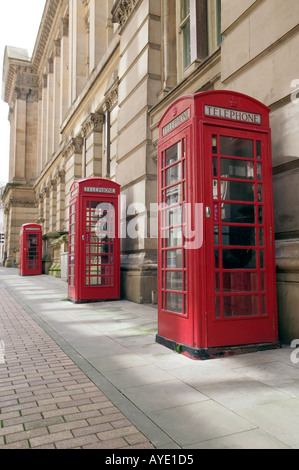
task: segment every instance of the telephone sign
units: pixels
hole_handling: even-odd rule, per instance
[[[278,347],[275,268],[271,148],[271,135],[269,125],[269,109],[261,103],[245,95],[227,91],[213,91],[184,96],[176,100],[165,113],[159,123],[158,164],[159,237],[158,242],[158,328],[157,341],[170,347],[179,348],[186,354],[198,358],[230,353],[234,350],[247,350],[262,347]],[[204,242],[199,245],[188,239],[188,233],[202,233]]]

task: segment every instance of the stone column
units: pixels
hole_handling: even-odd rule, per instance
[[[61,21],[61,56],[60,79],[60,114],[59,112],[60,119],[60,123],[62,123],[65,117],[66,113],[68,109],[71,104],[71,95],[69,92],[69,22],[68,18],[63,18]],[[60,135],[60,142],[62,139],[62,135]]]
[[[43,109],[42,92],[42,88],[41,85],[38,91],[38,126],[37,147],[37,172],[38,176],[40,174],[43,167],[42,150],[43,146],[42,142],[43,136],[43,120],[42,122],[43,114]]]
[[[65,219],[66,227],[68,227],[69,214],[68,210],[69,206],[70,190],[72,183],[77,179],[82,178],[82,159],[83,139],[79,137],[70,140],[64,152],[63,151],[63,156],[65,159],[65,196]]]
[[[46,127],[47,125],[46,134],[46,163],[51,159],[53,152],[52,144],[53,132],[53,89],[54,85],[53,84],[54,80],[53,75],[53,58],[48,59],[48,71],[47,94],[47,106]]]
[[[36,201],[38,216],[36,222],[37,223],[43,225],[44,221],[44,217],[43,204],[44,198],[42,192],[39,192],[37,196]]]
[[[46,164],[47,152],[47,107],[48,109],[47,102],[47,89],[48,79],[47,74],[43,74],[42,81],[42,99],[41,122],[41,127],[42,125],[41,132],[41,171],[43,170]]]
[[[57,193],[56,216],[56,231],[60,232],[67,231],[67,230],[65,222],[65,171],[63,170],[59,170],[56,175]]]
[[[69,25],[70,37],[70,73],[71,95],[71,103],[75,100],[82,90],[86,82],[86,66],[87,58],[86,54],[87,48],[87,38],[85,22],[86,9],[81,0],[74,0],[69,3],[69,17],[70,21]]]
[[[177,82],[176,52],[176,3],[172,0],[164,0],[162,3],[163,27],[163,87],[166,91],[176,86]]]
[[[15,113],[14,108],[10,108],[9,112],[10,132],[10,147],[9,168],[9,181],[13,180],[15,165],[15,160],[14,156],[15,152]]]
[[[52,232],[56,231],[56,225],[57,205],[57,186],[56,181],[57,180],[53,179],[50,181],[49,192],[49,231]]]
[[[109,23],[109,14],[111,9],[108,11],[109,8],[107,0],[86,0],[89,1],[89,27],[90,41],[89,54],[90,60],[89,69],[90,73],[97,65],[107,50],[108,42],[110,35],[110,30],[112,30],[112,26],[111,19]]]
[[[60,139],[60,104],[60,80],[61,70],[60,72],[61,64],[61,43],[60,39],[54,40],[54,51],[53,74],[53,84],[54,88],[53,93],[53,123],[52,146],[52,155],[56,152]]]
[[[98,177],[102,176],[102,135],[104,118],[103,114],[96,113],[92,113],[82,126],[82,134],[81,134],[85,144],[82,149],[83,153],[82,157],[82,177]]]
[[[47,234],[49,230],[49,189],[47,186],[43,191],[43,220],[44,218],[43,227],[43,234]]]
[[[27,103],[26,101],[28,90],[23,88],[15,88],[15,97],[14,120],[14,156],[14,169],[12,181],[15,183],[21,183],[25,182],[25,171],[26,149],[26,121]]]

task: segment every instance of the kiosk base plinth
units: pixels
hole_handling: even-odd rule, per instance
[[[259,352],[274,349],[279,349],[282,347],[280,342],[263,343],[243,345],[229,346],[218,347],[208,348],[194,348],[190,346],[178,343],[175,341],[167,339],[157,334],[156,337],[156,342],[178,353],[189,357],[195,360],[205,360],[224,357],[249,353],[255,352]]]

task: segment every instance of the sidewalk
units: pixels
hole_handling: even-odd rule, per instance
[[[155,306],[134,304],[125,300],[75,305],[67,301],[67,284],[50,276],[20,277],[14,268],[0,268],[0,448],[31,448],[190,449],[278,449],[299,448],[299,365],[291,362],[292,349],[286,346],[281,349],[205,361],[195,361],[171,351],[156,343],[157,313]],[[5,363],[1,362],[1,343],[4,347]]]

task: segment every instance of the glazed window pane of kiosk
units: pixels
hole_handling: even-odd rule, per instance
[[[19,275],[37,275],[42,274],[42,227],[37,224],[24,224],[20,230],[20,238],[19,261]]]
[[[240,352],[257,349],[261,346],[267,348],[278,347],[273,222],[273,204],[271,162],[271,132],[269,126],[269,109],[251,97],[227,91],[214,91],[190,95],[177,99],[165,113],[159,124],[158,161],[159,238],[158,243],[158,328],[157,341],[170,347],[179,347],[185,354],[198,358],[204,358],[233,353],[236,349]],[[188,232],[201,234],[202,244],[189,243]]]
[[[119,196],[120,188],[118,184],[101,178],[91,178],[74,182],[71,189],[69,231],[70,235],[69,242],[69,280],[68,285],[69,299],[75,302],[82,302],[109,299],[117,299],[120,295],[120,241],[118,233]]]
[[[221,221],[216,215],[214,222],[220,224],[216,227],[221,234],[214,248],[218,245],[217,254],[220,258],[216,264],[216,277],[218,281],[216,289],[215,305],[217,306],[217,318],[253,316],[266,313],[262,302],[264,285],[258,281],[264,274],[263,253],[259,235],[263,233],[263,226],[258,226],[263,222],[260,216],[263,208],[262,187],[258,182],[262,181],[261,164],[257,162],[257,155],[255,148],[260,149],[260,141],[238,138],[213,134],[211,145],[211,154],[214,160],[213,165],[222,170],[214,176],[214,185],[221,188],[214,197],[215,215],[221,210]],[[235,204],[231,201],[242,201],[242,204]],[[261,159],[261,153],[259,149],[258,158]],[[251,182],[247,182],[250,177]]]
[[[86,201],[86,232],[87,236],[86,245],[86,286],[114,286],[114,260],[113,255],[114,243],[115,211],[113,203],[93,201]]]
[[[162,157],[162,193],[163,207],[161,216],[163,221],[162,226],[162,300],[164,309],[179,314],[186,315],[186,266],[183,233],[184,229],[183,205],[185,200],[185,140],[183,139],[166,149]]]

